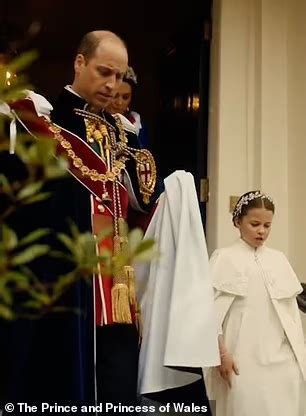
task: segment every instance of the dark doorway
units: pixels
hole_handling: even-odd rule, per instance
[[[200,15],[194,17],[188,26],[184,27],[184,30],[177,34],[173,41],[160,55],[158,76],[160,88],[160,101],[157,119],[156,152],[161,175],[165,177],[175,170],[185,170],[191,172],[194,176],[199,199],[201,203],[202,218],[205,225],[205,198],[203,186],[207,173],[207,148],[208,114],[209,65],[210,59],[211,4],[207,1]]]

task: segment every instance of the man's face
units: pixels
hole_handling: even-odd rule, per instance
[[[86,62],[84,56],[80,54],[76,57],[74,68],[75,68],[75,77],[73,85],[73,89],[85,99],[90,106],[92,111],[98,111],[105,108],[112,100],[121,83],[128,64],[128,58],[126,49],[121,43],[110,40],[105,40],[99,44],[93,56]]]

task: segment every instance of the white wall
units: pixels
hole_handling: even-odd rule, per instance
[[[287,73],[288,79],[288,135],[289,141],[288,152],[289,214],[289,258],[296,272],[302,281],[306,283],[306,214],[305,216],[306,206],[306,28],[305,24],[306,10],[306,4],[305,0],[294,0],[294,7],[289,7],[287,16],[288,36],[287,40],[288,48],[288,69]],[[305,334],[306,332],[306,314],[302,314],[302,318]]]
[[[306,4],[305,0],[294,0],[294,7],[288,7],[287,22],[288,29],[287,46],[288,55],[287,53],[288,68],[287,72],[288,82],[288,139],[289,145],[288,149],[289,193],[289,257],[295,269],[302,281],[306,282],[306,27],[305,23],[306,19]]]
[[[229,195],[236,195],[248,188],[248,177],[240,174],[247,171],[247,152],[248,148],[247,137],[247,84],[246,57],[248,45],[248,39],[244,36],[247,31],[246,0],[235,0],[235,8],[229,0],[215,0],[214,6],[212,49],[212,72],[210,102],[210,121],[208,167],[210,182],[210,198],[207,208],[208,212],[207,221],[207,234],[209,249],[213,249],[221,244],[225,244],[233,239],[234,233],[229,212]]]
[[[207,239],[210,252],[217,247],[224,246],[234,239],[237,234],[231,223],[231,216],[229,212],[229,195],[239,195],[251,189],[261,189],[273,196],[276,206],[276,214],[269,244],[274,247],[282,250],[287,254],[302,280],[306,280],[306,265],[304,261],[306,246],[306,32],[306,2],[302,0],[215,0],[214,7],[212,50],[212,78],[210,96],[209,167],[210,189],[210,200],[208,204],[207,229]]]

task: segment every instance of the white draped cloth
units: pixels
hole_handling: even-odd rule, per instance
[[[209,264],[206,244],[193,177],[190,173],[183,171],[176,171],[165,180],[165,191],[161,196],[158,206],[144,238],[154,238],[157,242],[160,255],[148,265],[138,265],[137,282],[138,292],[143,318],[143,339],[140,353],[139,372],[139,394],[146,394],[183,386],[197,381],[201,376],[192,372],[191,368],[201,368],[219,365],[218,334],[214,306],[213,290],[209,273]]]

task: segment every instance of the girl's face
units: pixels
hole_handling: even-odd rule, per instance
[[[124,115],[128,110],[132,97],[132,89],[130,84],[126,82],[122,82],[117,90],[111,103],[108,107],[107,109],[111,114],[118,113],[122,114]]]
[[[270,233],[273,217],[273,212],[264,208],[253,208],[248,211],[247,215],[246,215],[241,218],[236,220],[235,224],[240,231],[241,238],[251,246],[251,247],[256,248],[261,246],[267,239]]]

